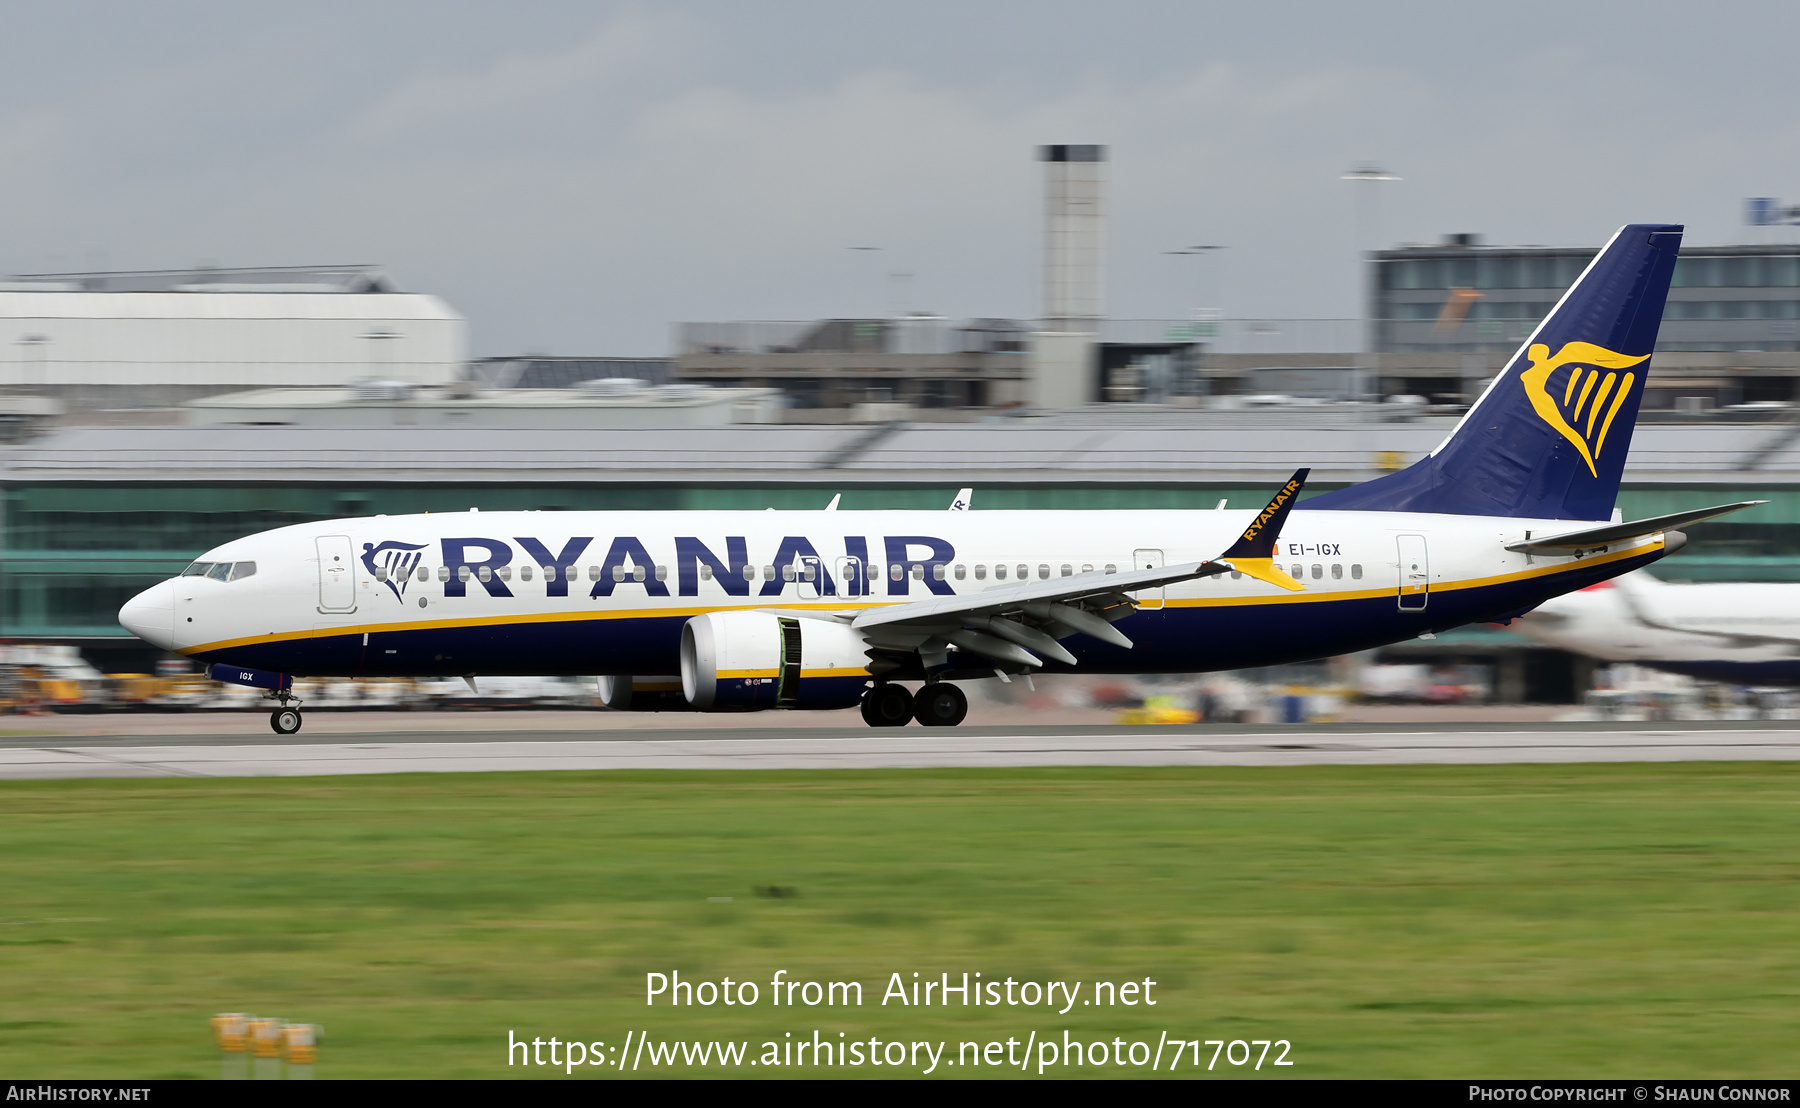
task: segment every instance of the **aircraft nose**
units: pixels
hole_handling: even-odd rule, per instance
[[[164,649],[172,649],[173,637],[174,581],[166,580],[134,596],[120,609],[118,617],[120,624],[137,637]]]

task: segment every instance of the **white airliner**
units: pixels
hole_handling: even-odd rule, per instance
[[[1508,624],[1509,629],[1544,644],[1610,661],[1624,661],[1705,679],[1747,686],[1800,685],[1800,584],[1736,583],[1669,584],[1639,571],[1551,600]]]
[[[211,664],[213,678],[268,689],[277,733],[299,729],[293,676],[600,674],[604,702],[622,709],[860,708],[871,726],[959,724],[967,709],[957,681],[1049,671],[1194,672],[1320,658],[1510,615],[1655,561],[1685,541],[1673,527],[1748,505],[1731,505],[1628,523],[1614,521],[1614,501],[1681,236],[1680,226],[1631,225],[1617,233],[1441,446],[1414,466],[1375,481],[1313,497],[1293,511],[1307,472],[1297,473],[1261,511],[969,511],[969,489],[946,512],[868,511],[454,513],[349,519],[290,526],[226,543],[125,605],[120,622],[146,640]]]

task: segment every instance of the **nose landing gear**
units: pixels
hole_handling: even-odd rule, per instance
[[[270,713],[270,725],[273,731],[280,735],[291,735],[299,732],[303,722],[302,715],[298,706],[301,701],[286,689],[267,694],[269,699],[278,700],[279,706]]]

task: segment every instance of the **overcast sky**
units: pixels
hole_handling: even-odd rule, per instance
[[[1691,243],[1759,241],[1740,219],[1744,196],[1800,197],[1800,137],[1793,52],[1800,39],[1800,5],[1789,3],[1254,3],[702,3],[217,3],[6,3],[9,51],[0,75],[0,267],[13,273],[71,269],[377,262],[408,289],[440,294],[470,319],[473,353],[663,354],[677,319],[802,319],[923,309],[953,316],[1038,314],[1039,143],[1110,145],[1110,314],[1119,318],[1181,318],[1200,307],[1262,317],[1358,315],[1356,188],[1338,175],[1357,162],[1375,161],[1405,179],[1378,186],[1383,244],[1473,230],[1498,243],[1598,244],[1623,221],[1685,221]],[[1227,247],[1204,259],[1163,253],[1202,242]]]

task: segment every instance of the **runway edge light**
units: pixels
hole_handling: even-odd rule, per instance
[[[289,1079],[304,1080],[313,1078],[313,1067],[317,1058],[317,1042],[322,1036],[322,1027],[310,1024],[287,1024],[282,1029],[282,1043]]]
[[[242,1013],[225,1013],[213,1016],[210,1022],[215,1040],[221,1053],[221,1070],[220,1075],[222,1080],[239,1080],[248,1078],[248,1023],[255,1017]]]
[[[281,1075],[281,1061],[284,1021],[273,1018],[254,1018],[248,1024],[255,1069],[255,1077],[260,1080],[279,1079]]]

